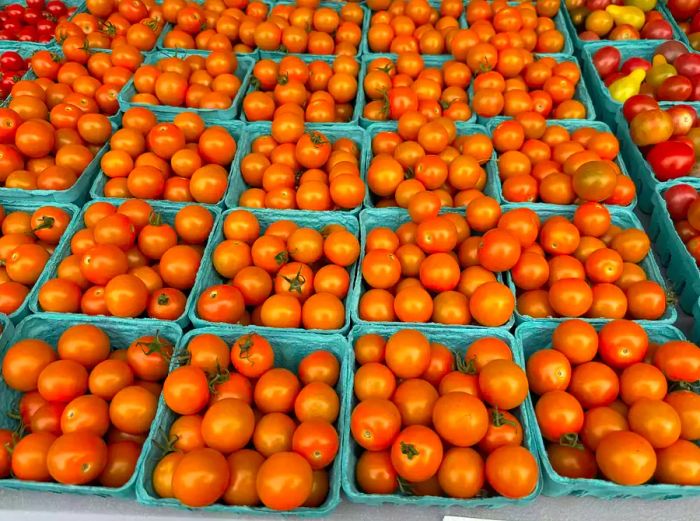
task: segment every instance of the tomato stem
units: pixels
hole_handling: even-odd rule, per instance
[[[585,449],[583,445],[579,440],[578,433],[568,433],[561,436],[559,441],[560,445],[575,448],[581,450]]]
[[[401,440],[400,445],[401,453],[407,456],[408,459],[411,460],[415,457],[420,455],[420,453],[413,444],[408,444],[402,441]]]

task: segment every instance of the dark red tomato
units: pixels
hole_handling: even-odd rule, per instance
[[[36,40],[37,36],[37,32],[35,28],[27,26],[19,30],[17,34],[17,41],[32,41]]]
[[[667,6],[674,18],[680,22],[692,17],[700,8],[700,0],[668,0]]]
[[[34,8],[30,8],[28,7],[25,11],[23,15],[22,20],[25,24],[30,25],[34,25],[42,17],[41,10]]]
[[[691,34],[696,32],[700,32],[700,12],[696,12],[691,19],[689,33]]]
[[[4,12],[8,17],[8,21],[18,21],[22,16],[24,12],[24,8],[19,4],[11,4],[4,8]]]
[[[37,31],[40,37],[43,35],[47,35],[51,36],[55,28],[55,24],[49,20],[45,18],[41,18],[41,19],[37,21],[36,26]]]
[[[686,218],[690,206],[699,196],[697,190],[693,187],[687,184],[681,184],[670,187],[665,193],[664,198],[671,218],[675,221],[681,220]]]
[[[0,55],[0,68],[3,72],[14,71],[19,71],[25,69],[26,65],[24,59],[17,52],[13,51],[7,51]]]
[[[597,50],[592,57],[594,66],[600,76],[604,78],[610,74],[618,70],[621,60],[621,53],[616,47],[610,46],[605,46]]]
[[[693,53],[685,53],[680,55],[679,55],[673,63],[673,65],[679,75],[690,77],[700,74],[700,55]]]
[[[686,77],[677,75],[666,78],[657,90],[657,99],[664,101],[685,101],[689,99],[693,90],[693,86],[690,79]]]
[[[684,143],[676,141],[668,141],[654,145],[649,152],[646,157],[656,176],[661,181],[665,181],[688,175],[692,169],[695,163],[695,154],[693,148]]]
[[[638,113],[659,108],[658,102],[651,96],[643,94],[638,94],[629,98],[623,105],[623,115],[628,122],[632,120]]]
[[[46,10],[50,13],[57,19],[69,13],[64,3],[60,0],[50,0],[46,5]]]
[[[646,71],[651,68],[651,64],[648,60],[638,57],[632,57],[624,62],[621,68],[620,72],[625,76],[630,74],[634,70],[640,68]]]
[[[605,85],[609,87],[610,85],[619,79],[620,79],[626,76],[621,72],[617,71],[610,74],[604,77],[604,81]]]
[[[641,39],[643,39],[671,40],[673,37],[673,31],[669,21],[663,20],[655,20],[645,24],[640,32]]]

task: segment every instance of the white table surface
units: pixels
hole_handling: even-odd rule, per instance
[[[436,508],[385,506],[380,509],[343,502],[327,519],[337,521],[360,521],[380,519],[384,521],[440,521],[445,514],[505,521],[639,521],[651,519],[662,521],[697,521],[700,517],[700,498],[685,500],[661,501],[648,501],[631,499],[610,501],[588,498],[565,497],[561,498],[550,498],[540,497],[532,505],[494,510],[455,508],[446,509]],[[144,521],[205,520],[233,519],[243,521],[261,521],[265,519],[280,521],[284,517],[237,516],[146,507],[129,501],[94,497],[5,490],[0,490],[0,520],[63,521],[118,521],[139,519]]]

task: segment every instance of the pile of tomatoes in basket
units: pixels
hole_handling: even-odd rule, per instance
[[[223,199],[229,180],[229,169],[236,151],[236,140],[226,128],[213,125],[206,126],[200,116],[192,112],[180,112],[169,122],[160,120],[147,108],[135,107],[123,112],[121,126],[110,138],[110,149],[102,156],[100,164],[102,173],[108,178],[100,195],[117,198],[160,199],[179,202],[195,201],[206,204],[216,204]]]
[[[623,113],[629,125],[629,132],[632,142],[638,146],[656,178],[661,182],[688,176],[695,176],[697,172],[696,154],[700,151],[700,129],[698,129],[698,118],[696,108],[690,105],[676,104],[666,108],[661,108],[656,100],[648,95],[638,95],[628,99],[623,106]]]
[[[213,226],[214,216],[210,210],[198,205],[181,206],[176,210],[170,210],[173,215],[164,216],[159,208],[141,200],[133,199],[116,206],[106,202],[93,202],[83,212],[83,227],[70,238],[70,252],[60,262],[52,279],[45,282],[38,292],[39,309],[46,312],[77,313],[123,317],[145,316],[167,320],[176,320],[184,315],[187,299],[186,292],[192,289],[200,266],[203,250]]]
[[[498,169],[502,185],[503,196],[506,201],[516,203],[540,201],[544,203],[570,205],[576,202],[596,201],[610,205],[629,206],[635,201],[636,189],[631,178],[623,174],[618,164],[614,162],[618,157],[620,146],[618,139],[612,132],[578,124],[571,132],[561,125],[547,125],[544,119],[527,113],[498,124],[493,130],[493,144],[498,154]]]
[[[670,187],[662,194],[669,214],[673,221],[676,231],[696,263],[700,264],[700,195],[695,186],[682,183]]]
[[[303,357],[297,366],[282,365],[276,359],[276,350],[265,337],[257,334],[247,334],[235,339],[231,345],[215,334],[203,333],[192,337],[186,348],[190,362],[171,371],[163,385],[164,402],[178,417],[167,428],[174,452],[162,455],[151,476],[154,493],[160,498],[174,498],[188,506],[202,507],[219,501],[227,505],[250,506],[262,505],[274,510],[290,510],[302,507],[317,507],[324,503],[329,490],[329,471],[339,451],[339,437],[335,426],[341,413],[340,400],[336,387],[340,376],[340,363],[331,351],[314,351]],[[203,487],[200,480],[204,475],[208,486]]]
[[[599,478],[630,487],[650,482],[700,486],[700,478],[695,470],[700,464],[700,449],[695,443],[700,437],[700,396],[684,386],[700,379],[700,348],[685,340],[657,338],[635,322],[617,319],[597,329],[582,320],[568,320],[551,331],[551,340],[538,339],[539,345],[551,345],[551,349],[536,350],[527,360],[527,374],[531,391],[536,394],[535,413],[540,432],[547,444],[547,459],[556,473],[567,478]]]
[[[510,319],[515,306],[515,298],[510,288],[497,279],[497,273],[510,269],[506,250],[513,244],[517,247],[517,256],[520,256],[520,244],[510,232],[528,224],[527,219],[510,218],[507,214],[501,218],[501,207],[495,199],[482,195],[473,199],[464,214],[451,212],[438,215],[441,205],[440,197],[433,192],[423,191],[412,196],[408,206],[408,216],[396,229],[376,223],[368,224],[366,229],[365,248],[361,262],[363,289],[358,305],[358,318],[371,322],[429,322],[453,325],[466,325],[471,323],[491,327],[504,326]],[[483,237],[476,233],[486,233]],[[492,236],[496,242],[490,243]]]
[[[166,30],[163,41],[164,48],[196,49],[232,51],[240,53],[251,52],[255,50],[313,54],[318,55],[357,55],[362,36],[362,26],[365,13],[360,4],[348,2],[337,7],[319,6],[320,2],[278,3],[271,8],[261,0],[231,5],[210,0],[201,3],[178,0],[165,0],[162,7],[165,20],[175,26]]]
[[[497,495],[522,499],[534,491],[538,482],[538,468],[534,455],[523,445],[522,413],[519,407],[527,397],[528,387],[526,373],[515,363],[509,345],[499,338],[485,336],[473,342],[463,351],[434,342],[417,330],[403,329],[386,338],[376,334],[365,334],[356,339],[354,349],[359,366],[354,375],[354,394],[357,402],[352,412],[350,426],[353,440],[361,449],[354,470],[356,481],[361,491],[367,494],[396,494],[399,490],[418,496],[443,496],[465,499],[484,494],[486,486]],[[469,367],[469,371],[455,370],[455,357],[457,368]]]
[[[666,5],[672,16],[677,21],[680,28],[687,36],[691,47],[696,50],[700,49],[700,3],[696,0],[668,0]]]
[[[324,60],[304,60],[297,56],[286,56],[277,61],[270,59],[261,59],[253,66],[252,79],[255,88],[245,95],[242,106],[242,113],[248,121],[263,121],[276,120],[285,116],[299,115],[303,121],[314,123],[347,122],[353,118],[358,87],[358,77],[360,66],[355,57],[339,55],[334,57],[332,64]]]
[[[606,206],[593,202],[579,205],[571,217],[562,214],[539,217],[534,211],[524,208],[509,211],[502,217],[520,221],[524,233],[508,238],[502,234],[493,233],[493,243],[486,232],[483,249],[497,253],[501,267],[509,266],[511,278],[518,292],[517,308],[520,314],[538,318],[555,317],[579,317],[612,319],[629,317],[635,319],[658,320],[665,314],[667,307],[667,296],[662,285],[649,277],[655,274],[641,264],[650,256],[650,237],[641,229],[621,221],[621,227],[613,223],[614,219]],[[496,268],[487,263],[486,267]]]
[[[131,97],[130,102],[136,104],[159,105],[200,109],[229,109],[241,86],[242,80],[237,74],[237,56],[229,51],[213,51],[206,56],[190,55],[186,57],[168,56],[161,58],[154,64],[146,64],[139,67],[134,76],[135,94]]]
[[[55,37],[67,56],[72,52],[78,52],[82,49],[112,49],[123,44],[131,45],[142,51],[149,51],[153,49],[165,23],[163,7],[152,0],[87,0],[86,5],[87,12],[81,12],[58,24],[55,30]]]
[[[0,54],[0,100],[4,100],[10,93],[16,82],[21,80],[22,76],[27,72],[29,65],[29,60],[24,58],[17,51],[5,51]]]
[[[482,195],[487,183],[486,163],[490,160],[493,152],[493,145],[489,136],[476,130],[466,134],[460,132],[449,117],[440,117],[431,121],[421,112],[413,110],[406,112],[399,117],[396,129],[377,129],[371,140],[373,156],[368,166],[366,181],[376,207],[387,207],[396,206],[407,208],[412,197],[418,193],[427,192],[438,196],[442,206],[452,207],[465,206],[473,199]]]
[[[670,23],[656,7],[656,2],[649,2],[642,0],[635,0],[627,2],[622,5],[610,0],[593,1],[589,0],[566,0],[566,6],[568,13],[580,39],[588,41],[605,39],[622,41],[643,39],[660,40],[670,40],[674,39],[673,29]]]
[[[11,41],[47,43],[53,39],[56,28],[60,26],[76,12],[76,6],[68,5],[61,0],[27,0],[25,4],[15,3],[4,4],[0,12],[0,41]]]
[[[357,237],[341,224],[330,224],[322,228],[299,225],[294,220],[280,219],[264,227],[253,213],[246,210],[232,210],[224,219],[222,227],[223,241],[214,246],[211,263],[218,276],[229,283],[216,284],[204,289],[198,297],[196,309],[198,318],[211,322],[240,323],[279,328],[296,328],[334,330],[343,329],[346,319],[344,300],[348,293],[351,280],[349,271],[359,256],[360,246]]]
[[[0,312],[9,315],[18,310],[24,302],[30,290],[37,281],[71,221],[71,216],[65,209],[54,206],[42,206],[33,211],[18,210],[14,211],[0,207],[0,264]]]
[[[167,373],[172,346],[169,340],[156,334],[132,338],[127,345],[115,345],[103,328],[90,324],[77,324],[61,332],[54,346],[39,338],[25,338],[10,346],[2,360],[2,377],[7,387],[21,394],[17,410],[22,428],[15,432],[5,429],[0,429],[0,477],[32,481],[53,481],[69,485],[96,484],[105,487],[120,488],[132,478],[144,442],[154,420],[162,382]]]
[[[328,211],[333,209],[346,210],[359,208],[363,202],[366,190],[365,183],[361,177],[360,166],[361,144],[348,137],[337,138],[333,141],[321,131],[305,131],[303,121],[296,116],[274,118],[270,128],[271,134],[255,137],[250,146],[250,151],[240,160],[240,176],[248,187],[241,192],[237,204],[243,207]]]

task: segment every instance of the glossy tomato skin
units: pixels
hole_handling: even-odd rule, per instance
[[[684,143],[677,141],[668,141],[654,145],[646,156],[647,161],[649,162],[655,174],[660,181],[665,181],[688,175],[692,169],[695,163],[695,154],[693,148]]]
[[[205,506],[215,502],[224,494],[229,481],[230,473],[228,464],[224,456],[219,452],[210,448],[202,448],[186,453],[175,467],[172,479],[172,495],[187,506],[196,507]]]

